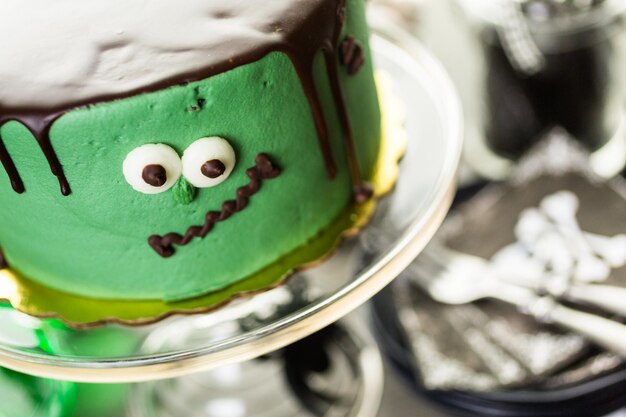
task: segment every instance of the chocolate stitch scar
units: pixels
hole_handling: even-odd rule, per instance
[[[275,178],[281,173],[281,169],[272,161],[268,155],[261,153],[255,157],[255,166],[247,169],[246,174],[250,180],[249,184],[238,188],[236,200],[228,200],[223,203],[221,212],[213,211],[207,212],[203,226],[190,226],[184,236],[174,232],[166,234],[165,236],[154,235],[149,237],[148,242],[151,247],[161,256],[165,258],[170,257],[175,253],[174,245],[181,246],[186,245],[192,241],[194,237],[201,238],[205,237],[212,229],[215,224],[226,220],[236,213],[241,211],[246,208],[249,203],[249,198],[260,190],[262,181]]]

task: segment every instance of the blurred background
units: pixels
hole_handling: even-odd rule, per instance
[[[382,415],[469,416],[585,416],[624,415],[623,330],[626,278],[624,269],[626,212],[623,172],[626,155],[624,128],[625,2],[605,0],[454,0],[445,1],[373,0],[374,19],[393,21],[425,45],[440,61],[458,90],[465,116],[465,149],[456,203],[437,238],[405,273],[373,302],[373,327],[395,377],[390,377]],[[398,375],[413,388],[397,387]],[[408,395],[414,397],[410,405],[398,407]],[[586,322],[598,332],[573,324]],[[561,316],[561,306],[569,310]]]

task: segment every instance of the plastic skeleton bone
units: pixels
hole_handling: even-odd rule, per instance
[[[516,228],[515,233],[520,242],[523,242],[532,251],[532,255],[536,260],[540,261],[554,272],[565,273],[569,271],[574,267],[575,261],[574,256],[563,236],[557,231],[552,223],[550,223],[546,216],[537,209],[528,209],[522,212]]]
[[[626,235],[618,235],[611,238],[581,231],[576,218],[578,199],[572,192],[562,191],[547,197],[541,202],[540,209],[531,208],[522,211],[514,232],[519,241],[504,248],[492,258],[492,267],[498,270],[501,274],[515,272],[513,279],[529,283],[542,281],[547,275],[551,276],[551,284],[566,285],[569,280],[573,278],[579,281],[601,281],[607,279],[612,268],[618,268],[626,265]],[[540,269],[543,269],[543,277],[537,276]]]
[[[584,234],[590,245],[596,253],[600,254],[609,264],[613,268],[617,269],[623,267],[626,263],[626,235],[622,234],[607,238],[608,237],[589,233],[584,233]]]
[[[576,195],[568,191],[561,191],[545,198],[541,204],[541,208],[553,222],[569,243],[576,249],[577,258],[577,267],[576,278],[582,280],[591,280],[595,277],[606,279],[610,273],[610,267],[617,268],[626,265],[626,239],[622,234],[612,238],[586,233],[581,230],[576,218],[579,202]],[[606,274],[600,274],[601,267],[595,254],[605,261],[604,266]]]
[[[517,233],[520,240],[526,242],[536,258],[543,260],[553,273],[571,276],[577,280],[588,282],[593,281],[601,281],[607,279],[610,274],[610,267],[603,260],[596,257],[594,249],[587,243],[585,238],[576,234],[577,224],[573,226],[554,222],[540,210],[530,209],[523,213],[521,227],[518,228]],[[537,229],[544,230],[541,234],[537,235]],[[528,227],[532,223],[532,228]]]
[[[613,268],[619,268],[626,265],[626,234],[620,234],[612,237],[608,237],[592,233],[581,231],[582,235],[593,252],[603,258]],[[523,211],[517,224],[515,234],[521,242],[529,243],[533,244],[546,230],[555,227],[544,214],[537,209],[527,209]],[[575,218],[574,212],[574,218],[571,224],[580,230]]]

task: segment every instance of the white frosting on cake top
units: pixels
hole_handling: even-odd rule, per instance
[[[278,41],[282,34],[278,22],[292,21],[307,13],[303,11],[321,0],[20,0],[0,2],[0,107],[17,108],[51,108],[103,96],[108,96],[133,91],[169,78],[213,65],[224,60],[224,53],[216,53],[219,46],[232,45],[232,57],[261,45]]]

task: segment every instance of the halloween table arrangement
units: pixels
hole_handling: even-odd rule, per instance
[[[42,83],[46,101],[13,100],[25,75],[12,66],[0,104],[0,159],[7,175],[2,194],[5,221],[2,237],[0,365],[6,368],[6,385],[35,387],[22,407],[65,415],[179,416],[192,410],[203,415],[252,415],[375,416],[380,402],[382,374],[379,352],[361,326],[342,322],[316,334],[353,311],[395,278],[429,242],[452,204],[462,140],[461,107],[443,69],[420,45],[376,28],[368,45],[363,6],[359,1],[311,2],[297,22],[275,18],[293,12],[292,1],[279,1],[267,9],[206,6],[220,38],[206,46],[184,36],[214,36],[192,18],[187,33],[177,33],[173,47],[154,46],[170,28],[165,23],[160,34],[142,26],[133,31],[97,31],[64,49],[57,44],[63,37],[47,39],[47,44],[86,71],[52,73]],[[363,248],[369,229],[377,224],[396,236],[376,254]],[[145,71],[134,78],[123,72],[136,70],[137,60],[171,60],[178,74]],[[168,9],[173,19],[185,18],[188,12],[163,1],[157,19]],[[41,43],[29,40],[33,60],[46,63],[46,56],[37,56]],[[123,81],[118,90],[101,83],[111,73]],[[314,39],[301,34],[320,23],[324,27]],[[129,24],[105,13],[102,25]],[[73,20],[63,31],[80,30],[87,23]],[[90,17],[95,11],[86,6],[74,12]],[[233,112],[250,116],[246,123],[233,119]],[[201,71],[180,56],[199,61]],[[98,58],[86,54],[94,43]],[[260,48],[248,52],[251,38]],[[42,11],[32,18],[46,21]]]
[[[374,300],[373,323],[384,351],[415,393],[442,408],[444,415],[475,416],[604,416],[624,406],[626,341],[624,276],[626,256],[626,190],[623,176],[626,139],[623,130],[624,96],[624,3],[609,1],[460,1],[441,2],[425,11],[418,23],[405,21],[444,62],[461,94],[466,116],[465,170],[471,174],[463,178],[453,210],[433,241],[399,279]],[[455,65],[462,58],[464,66]]]

